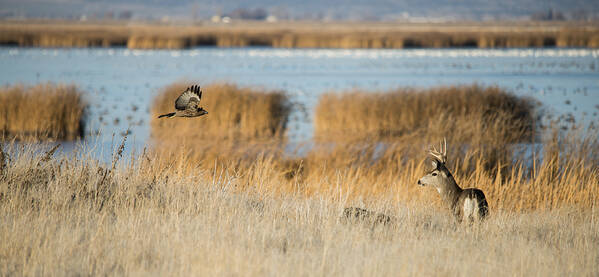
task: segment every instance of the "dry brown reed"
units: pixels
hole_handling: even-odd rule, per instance
[[[0,140],[72,140],[83,136],[86,105],[81,92],[75,85],[54,84],[49,83],[33,86],[17,85],[0,89]]]
[[[344,22],[331,23],[303,22],[283,22],[276,24],[253,22],[240,22],[224,25],[213,25],[209,24],[195,25],[127,24],[123,22],[96,22],[34,21],[30,22],[16,21],[7,21],[0,23],[0,45],[47,47],[106,47],[123,46],[141,49],[159,48],[176,49],[201,46],[236,47],[259,46],[294,48],[359,48],[474,47],[484,48],[503,47],[599,47],[599,30],[595,22],[496,22],[428,23],[424,24],[412,23],[385,23],[363,22],[356,23]]]
[[[484,87],[474,85],[470,86],[442,87],[427,89],[401,89],[380,93],[364,91],[355,91],[323,94],[315,110],[315,137],[325,140],[353,140],[397,138],[404,136],[417,136],[424,139],[437,139],[443,136],[451,136],[454,141],[471,143],[488,138],[505,143],[529,141],[533,127],[534,106],[531,99],[517,97],[498,87]]]
[[[267,91],[251,88],[244,88],[229,84],[213,84],[202,88],[203,94],[201,105],[210,113],[199,118],[156,118],[161,114],[174,111],[174,100],[190,85],[182,82],[167,87],[155,98],[152,110],[151,132],[152,137],[164,143],[173,142],[180,144],[186,142],[196,144],[201,140],[216,141],[231,140],[229,141],[263,140],[282,139],[284,133],[290,108],[285,93],[278,91]]]

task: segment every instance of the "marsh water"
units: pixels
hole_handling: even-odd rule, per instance
[[[92,148],[110,149],[127,130],[131,131],[128,149],[141,149],[150,139],[150,107],[154,96],[164,87],[176,81],[189,81],[205,84],[216,82],[227,82],[275,90],[283,90],[289,95],[294,107],[288,127],[288,138],[291,143],[306,142],[311,140],[313,108],[322,93],[352,89],[380,91],[401,87],[423,88],[436,86],[465,84],[496,85],[507,89],[518,95],[533,97],[539,101],[546,115],[574,119],[577,124],[586,125],[599,120],[599,49],[568,49],[554,48],[532,49],[401,49],[393,50],[371,49],[288,49],[266,48],[200,48],[185,50],[132,50],[121,48],[58,49],[23,48],[0,48],[0,85],[35,84],[39,82],[74,83],[87,93],[86,98],[90,105],[87,132],[95,134],[87,136],[85,143]],[[209,97],[210,91],[204,91],[204,96]]]

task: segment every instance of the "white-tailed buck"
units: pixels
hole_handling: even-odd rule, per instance
[[[432,162],[432,170],[418,180],[418,184],[424,186],[432,186],[436,188],[440,195],[442,200],[454,215],[459,222],[463,220],[470,222],[484,219],[488,213],[488,204],[484,194],[480,189],[472,188],[462,189],[456,182],[451,173],[446,167],[447,155],[447,144],[445,139],[438,152],[434,146],[428,153],[433,157]]]

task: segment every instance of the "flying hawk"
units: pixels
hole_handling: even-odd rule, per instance
[[[157,118],[168,117],[168,118],[177,116],[180,117],[196,117],[204,115],[208,113],[206,110],[199,106],[202,94],[202,92],[199,85],[195,85],[188,88],[176,99],[175,104],[175,112],[164,114]]]

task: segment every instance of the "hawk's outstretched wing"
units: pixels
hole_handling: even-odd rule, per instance
[[[191,102],[200,102],[202,93],[200,86],[196,85],[195,85],[188,88],[176,99],[175,104],[175,108],[178,110],[185,110]]]

